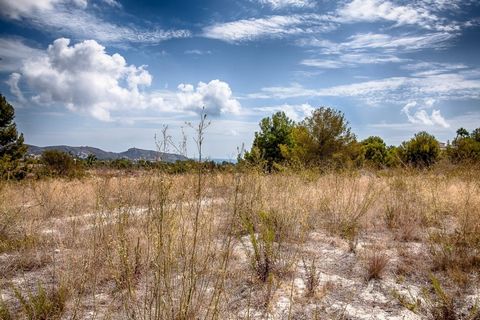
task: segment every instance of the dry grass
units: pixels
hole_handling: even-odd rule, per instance
[[[160,173],[129,176],[96,175],[80,180],[50,179],[17,183],[2,183],[0,187],[0,315],[29,318],[34,303],[66,318],[199,319],[334,318],[341,314],[348,318],[368,318],[373,314],[395,315],[412,319],[428,316],[425,308],[405,308],[391,293],[411,291],[414,298],[425,299],[421,292],[433,272],[446,289],[471,308],[479,297],[480,235],[480,178],[474,169],[443,173],[403,171],[382,173],[358,172],[320,174],[313,172],[287,173],[268,175],[253,172],[165,175]],[[365,283],[365,270],[369,279],[380,279],[374,282]]]
[[[373,279],[380,279],[382,278],[388,263],[389,259],[387,255],[379,250],[378,248],[373,248],[368,254],[366,258],[366,279],[369,281]]]

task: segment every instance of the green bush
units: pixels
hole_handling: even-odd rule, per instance
[[[364,158],[366,163],[374,167],[381,168],[387,164],[387,157],[388,153],[386,145],[382,138],[375,136],[371,136],[361,142],[364,154]]]
[[[426,132],[418,132],[413,138],[408,141],[402,143],[398,150],[401,160],[406,164],[412,165],[418,167],[427,167],[434,164],[439,159],[440,155],[440,147],[438,142],[434,136],[429,134]]]
[[[48,175],[73,177],[78,176],[82,174],[82,169],[81,165],[76,163],[75,159],[69,154],[58,150],[47,150],[42,153],[41,161],[47,170]]]

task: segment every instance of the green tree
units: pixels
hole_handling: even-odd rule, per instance
[[[457,134],[457,138],[458,137],[464,138],[469,136],[469,134],[467,130],[464,128],[463,127],[459,128],[456,132]]]
[[[294,122],[286,116],[285,112],[276,112],[271,118],[267,117],[261,120],[259,124],[260,128],[260,132],[256,132],[251,151],[245,154],[245,159],[250,162],[256,162],[260,159],[265,160],[267,170],[271,171],[274,164],[286,160],[281,150],[283,146],[289,147],[293,146],[293,142],[291,134],[294,127]]]
[[[377,167],[381,167],[386,165],[387,155],[387,148],[385,143],[381,137],[375,136],[371,136],[360,142],[363,148],[365,161],[369,164]]]
[[[471,138],[480,143],[480,128],[477,128],[473,130],[470,136]]]
[[[330,162],[337,164],[344,164],[358,158],[361,154],[361,149],[342,112],[328,107],[320,107],[313,112],[311,116],[307,117],[292,133],[294,145],[290,150],[285,150],[284,153],[288,155],[289,159],[299,161],[308,164],[314,164]]]
[[[23,134],[18,134],[14,120],[15,114],[13,106],[9,104],[4,96],[0,94],[0,177],[9,179],[15,176],[20,176],[20,160],[26,155],[27,148],[24,142]]]
[[[467,161],[480,161],[480,128],[473,130],[471,134],[465,133],[466,129],[461,128],[457,130],[457,136],[447,148],[447,154],[450,160],[455,163]],[[461,134],[458,133],[461,132]]]
[[[434,136],[429,134],[426,132],[418,132],[413,138],[408,141],[402,143],[398,150],[401,159],[405,163],[419,167],[425,167],[429,166],[433,164],[439,159],[440,153],[440,147],[438,142]]]

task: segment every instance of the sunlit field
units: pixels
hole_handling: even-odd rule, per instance
[[[82,179],[49,178],[16,182],[0,182],[0,228],[1,319],[383,319],[479,319],[480,211],[480,178],[477,168],[442,168],[438,166],[426,171],[403,169],[374,171],[364,170],[320,173],[314,170],[294,171],[267,175],[254,170],[235,170],[223,173],[205,172],[176,175],[152,171],[140,171],[128,175],[111,172],[92,171]]]

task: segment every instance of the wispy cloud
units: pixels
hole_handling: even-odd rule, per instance
[[[413,71],[412,76],[427,76],[445,73],[448,73],[460,70],[464,70],[470,68],[466,65],[461,63],[446,63],[432,62],[420,61],[422,62],[413,63],[402,66],[401,68],[409,71]]]
[[[19,70],[22,65],[22,61],[28,58],[35,57],[43,54],[42,50],[37,49],[29,46],[25,44],[23,40],[19,38],[0,38],[0,72],[10,72],[14,71]]]
[[[129,26],[125,24],[121,25],[109,22],[102,19],[97,16],[94,11],[88,9],[86,0],[27,0],[23,1],[11,0],[5,0],[0,3],[0,9],[4,9],[3,15],[8,18],[21,21],[38,29],[44,31],[59,35],[66,35],[80,40],[87,39],[93,39],[106,43],[156,43],[174,38],[182,38],[191,36],[191,32],[187,30],[179,29],[166,30],[159,27],[148,29],[130,24]],[[118,7],[119,3],[113,0],[105,0],[108,5]]]
[[[402,59],[396,56],[392,55],[380,55],[360,53],[356,53],[354,54],[347,54],[334,56],[334,59],[330,58],[326,59],[305,59],[300,62],[301,66],[302,65],[324,69],[335,69],[349,67],[354,67],[359,65],[368,64],[398,63],[407,61],[407,59]]]
[[[347,23],[358,22],[369,22],[388,21],[394,23],[394,26],[411,25],[417,25],[426,29],[448,31],[458,30],[458,26],[451,23],[446,23],[446,20],[442,19],[430,11],[425,6],[403,5],[396,4],[390,1],[380,0],[353,0],[337,10],[338,17],[338,21]]]
[[[261,92],[251,94],[247,97],[254,99],[281,99],[305,97],[320,97],[324,96],[347,97],[355,97],[373,105],[377,105],[383,103],[405,103],[414,99],[427,99],[433,97],[439,100],[460,99],[476,99],[480,98],[480,77],[475,74],[472,76],[467,73],[460,72],[458,73],[436,74],[422,77],[394,77],[329,87],[325,88],[312,89],[306,88],[298,84],[294,84],[286,87],[270,87],[262,88]]]
[[[315,34],[327,32],[337,28],[334,24],[330,22],[327,16],[312,14],[305,14],[301,15],[292,15],[286,16],[278,15],[270,16],[262,18],[246,19],[223,23],[218,23],[208,26],[203,29],[203,36],[209,38],[221,40],[229,42],[236,42],[249,41],[264,38],[282,38],[288,36],[306,34]]]
[[[406,34],[394,36],[388,34],[366,33],[361,33],[350,36],[347,41],[341,42],[335,42],[324,39],[312,38],[304,38],[297,41],[300,46],[313,47],[321,48],[321,53],[326,54],[338,54],[346,52],[363,52],[374,49],[380,50],[385,53],[406,52],[429,48],[438,49],[444,48],[448,46],[450,40],[456,37],[456,34],[441,32],[430,33],[415,35]]]
[[[190,50],[185,50],[184,53],[190,55],[208,55],[212,53],[210,50],[202,50],[196,49],[192,49]]]
[[[277,9],[292,8],[311,8],[315,6],[315,2],[311,0],[257,0],[260,4],[269,6],[273,9]]]

